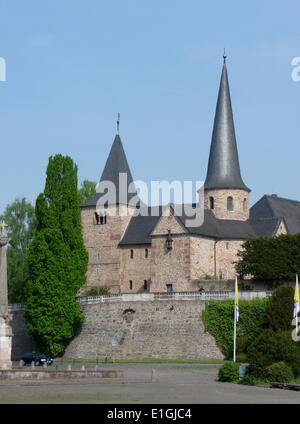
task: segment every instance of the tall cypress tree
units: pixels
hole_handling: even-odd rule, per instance
[[[45,353],[56,356],[64,350],[66,344],[76,333],[83,321],[83,316],[75,299],[78,290],[85,281],[85,276],[87,268],[87,253],[84,247],[82,233],[77,185],[77,168],[70,157],[57,155],[49,158],[44,192],[37,197],[36,204],[37,232],[29,250],[29,280],[26,286],[25,301],[25,316],[27,327],[36,342]]]

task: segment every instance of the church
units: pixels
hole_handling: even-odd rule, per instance
[[[206,178],[203,191],[204,212],[203,223],[198,226],[188,226],[185,217],[176,215],[171,204],[163,210],[160,206],[157,216],[150,214],[138,214],[129,202],[134,195],[129,187],[134,182],[119,134],[115,136],[100,182],[109,181],[113,183],[119,193],[119,174],[125,174],[127,179],[127,202],[117,194],[113,203],[107,203],[104,211],[100,212],[96,209],[102,193],[98,193],[81,207],[81,218],[84,241],[89,257],[86,283],[82,291],[92,287],[107,287],[110,294],[119,293],[176,292],[197,290],[194,281],[211,277],[218,279],[234,279],[237,253],[247,239],[262,236],[273,236],[300,232],[300,202],[282,198],[275,195],[266,195],[250,208],[249,203],[250,190],[244,182],[241,175],[231,102],[225,54],[217,102]]]

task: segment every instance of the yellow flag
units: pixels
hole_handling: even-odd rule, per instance
[[[237,323],[239,319],[239,306],[238,289],[238,280],[236,276],[235,287],[235,319]]]
[[[294,302],[294,311],[293,316],[294,318],[298,316],[299,310],[299,290],[298,275],[296,275],[296,283],[295,287]]]

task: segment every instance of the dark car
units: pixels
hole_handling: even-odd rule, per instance
[[[50,358],[38,352],[36,352],[32,351],[34,352],[29,352],[24,354],[21,359],[22,360],[24,365],[30,365],[33,361],[34,363],[34,365],[38,365],[41,366],[45,364],[50,365],[53,363],[53,359]]]

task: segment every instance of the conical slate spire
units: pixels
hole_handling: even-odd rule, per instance
[[[204,189],[241,189],[251,191],[244,183],[241,176],[234,125],[227,71],[225,53],[224,56],[224,62],[219,90],[214,123],[210,152],[207,174]]]
[[[100,182],[105,181],[109,181],[115,184],[117,195],[117,204],[121,201],[120,197],[122,197],[121,190],[127,189],[127,197],[128,201],[137,193],[128,193],[128,188],[131,183],[133,183],[133,179],[131,173],[127,160],[120,137],[117,133],[112,146],[104,169],[101,177]],[[120,174],[126,174],[126,186],[122,187],[122,183],[120,186]]]
[[[119,134],[117,134],[112,145],[111,149],[99,182],[100,183],[108,181],[114,184],[116,191],[116,197],[115,201],[107,202],[110,204],[124,204],[129,202],[131,198],[137,194],[134,188],[134,193],[129,192],[129,185],[134,182],[132,176],[127,160]],[[95,195],[93,199],[84,204],[83,207],[92,206],[96,206],[98,201],[103,194],[99,192]],[[119,181],[121,177],[122,181]]]

